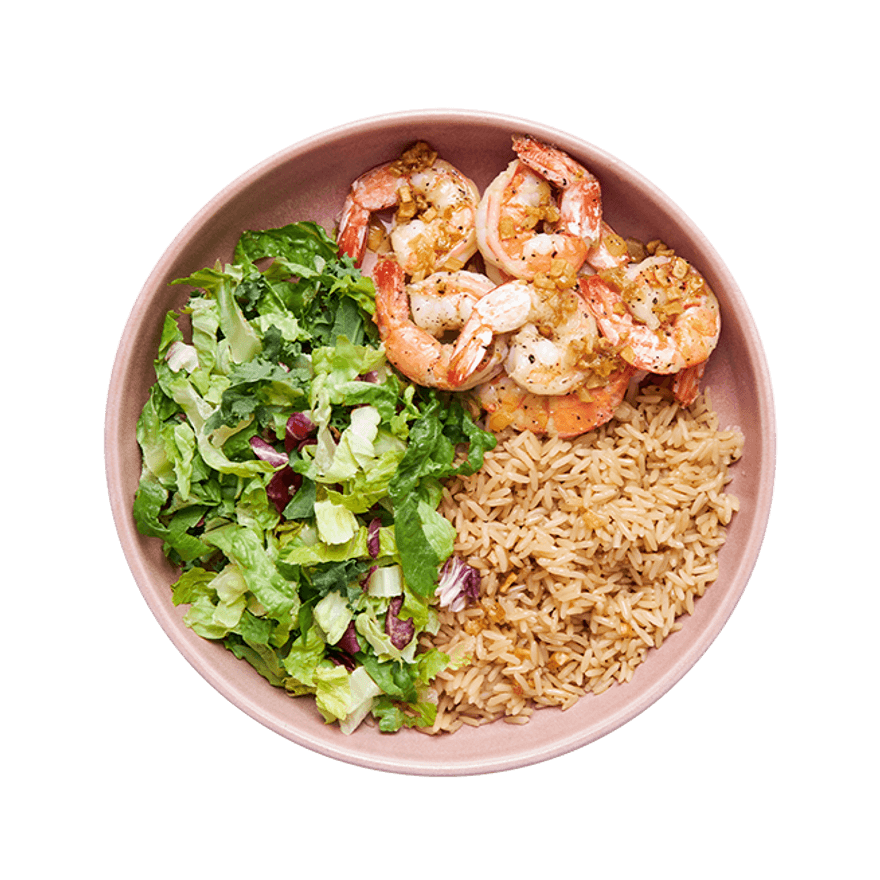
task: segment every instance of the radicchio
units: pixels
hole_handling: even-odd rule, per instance
[[[399,596],[391,600],[386,616],[385,625],[385,630],[395,648],[402,649],[413,639],[415,632],[414,621],[410,618],[403,620],[398,616],[403,603],[403,597]]]
[[[363,592],[367,592],[369,587],[371,577],[373,573],[379,567],[375,565],[371,565],[365,575],[360,579],[359,584]]]
[[[345,631],[336,644],[337,647],[348,654],[354,655],[362,650],[358,640],[354,620],[349,622]]]
[[[380,533],[381,523],[378,518],[374,518],[369,524],[368,528],[367,543],[367,548],[371,558],[375,559],[379,556],[380,548]]]
[[[271,477],[267,486],[267,495],[275,506],[280,516],[302,484],[302,476],[294,471],[289,467],[284,467]]]
[[[289,458],[287,454],[277,451],[271,444],[259,437],[255,436],[250,439],[251,447],[255,455],[260,459],[268,462],[275,467],[279,467],[288,464]]]
[[[327,657],[334,665],[344,667],[348,672],[352,672],[356,669],[358,664],[355,658],[345,653],[333,652],[327,653]]]
[[[274,473],[267,484],[267,495],[274,505],[279,514],[283,512],[302,483],[302,476],[289,468],[289,455],[295,449],[300,449],[305,445],[316,441],[312,435],[316,427],[309,417],[303,413],[294,413],[289,418],[286,424],[284,444],[286,452],[281,452],[265,440],[256,436],[250,438],[250,445],[256,457],[267,462],[279,469]]]
[[[302,478],[289,467],[289,456],[275,449],[271,444],[259,437],[255,436],[250,439],[250,445],[257,458],[268,462],[275,467],[280,468],[271,477],[266,488],[268,498],[274,505],[279,514],[282,514],[287,505],[301,484]]]
[[[468,603],[478,600],[480,593],[480,576],[477,570],[465,563],[457,557],[450,557],[441,569],[439,582],[435,594],[438,598],[440,606],[448,608],[454,612],[464,609]]]
[[[289,418],[286,424],[285,441],[285,448],[288,453],[301,446],[304,441],[308,441],[316,429],[316,425],[312,421],[305,413],[298,412],[292,414]]]

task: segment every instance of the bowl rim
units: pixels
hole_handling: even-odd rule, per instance
[[[758,559],[767,528],[774,489],[776,458],[776,422],[773,390],[766,355],[750,309],[735,280],[708,239],[684,211],[659,188],[621,160],[584,139],[539,122],[494,112],[434,108],[423,110],[407,110],[376,115],[335,126],[298,141],[263,159],[222,188],[189,220],[169,244],[143,284],[127,317],[113,363],[105,404],[104,443],[105,474],[112,516],[123,552],[141,594],[167,636],[192,667],[224,697],[255,720],[293,742],[321,755],[365,768],[414,775],[473,775],[523,767],[556,757],[600,739],[635,718],[665,694],[697,663],[728,621],[742,595]],[[148,312],[155,284],[166,274],[178,250],[217,212],[264,175],[325,143],[357,133],[377,132],[394,125],[425,122],[454,125],[485,125],[535,131],[563,148],[586,147],[623,175],[651,192],[714,260],[716,271],[724,274],[726,291],[737,300],[737,314],[748,340],[759,385],[755,392],[763,429],[758,439],[761,448],[750,452],[763,466],[756,489],[757,509],[735,569],[730,575],[740,587],[729,592],[685,655],[650,688],[595,728],[588,728],[530,751],[515,752],[492,760],[464,758],[452,763],[428,759],[416,761],[366,756],[358,751],[356,736],[333,742],[278,723],[264,712],[257,701],[231,685],[178,636],[172,621],[173,605],[156,599],[145,586],[151,580],[144,561],[135,550],[137,533],[131,514],[131,500],[121,491],[120,412],[113,402],[123,393],[126,370],[134,353],[136,328]]]

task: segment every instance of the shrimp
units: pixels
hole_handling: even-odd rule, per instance
[[[562,231],[580,239],[589,245],[600,237],[602,213],[601,192],[599,182],[594,175],[563,151],[529,136],[519,136],[513,138],[513,148],[522,162],[557,187],[560,193],[559,201],[560,227]]]
[[[593,174],[561,150],[526,136],[514,137],[514,148],[521,161],[560,190],[558,229],[581,239],[588,245],[584,263],[592,270],[613,269],[633,261],[631,247],[636,242],[622,238],[604,218],[600,184]]]
[[[689,406],[694,403],[698,395],[700,382],[704,374],[707,361],[703,361],[692,366],[683,369],[674,374],[672,378],[672,391],[676,400],[684,406]]]
[[[587,264],[596,271],[621,267],[631,261],[629,245],[619,234],[614,231],[606,221],[602,219],[599,236],[588,251],[586,258]]]
[[[476,218],[477,243],[485,262],[510,277],[531,280],[540,274],[572,280],[585,261],[589,249],[600,236],[601,196],[597,179],[562,151],[529,137],[514,137],[513,145],[518,157],[489,184],[480,201]],[[558,202],[554,195],[554,186],[558,192]]]
[[[720,334],[720,309],[717,299],[702,275],[685,260],[670,253],[655,253],[639,262],[581,277],[579,281],[581,291],[604,336],[619,349],[622,357],[637,368],[658,374],[673,374],[706,361],[716,345]]]
[[[554,231],[559,219],[559,211],[548,183],[520,161],[515,160],[487,186],[479,205],[476,217],[476,234],[478,247],[485,262],[511,277],[532,280],[539,273],[547,275],[574,275],[583,264],[588,249],[582,240],[566,233]]]
[[[607,375],[607,345],[601,340],[597,325],[584,300],[575,289],[543,289],[518,278],[498,287],[475,303],[469,319],[460,333],[450,361],[450,375],[453,382],[462,382],[481,364],[489,347],[506,337],[507,349],[504,364],[506,375],[526,391],[543,395],[565,395],[583,384],[600,368]]]
[[[457,269],[463,267],[476,251],[476,213],[480,195],[475,184],[453,166],[442,159],[425,143],[419,142],[404,152],[399,160],[386,163],[370,170],[354,181],[343,205],[338,234],[340,252],[350,255],[359,267],[368,248],[371,216],[375,213],[397,207],[389,233],[390,246],[407,275],[419,280],[437,269]]]
[[[464,270],[435,272],[423,280],[409,284],[407,290],[413,322],[439,340],[447,333],[460,330],[470,316],[474,303],[494,289],[495,285],[485,276],[478,273]]]
[[[487,414],[485,427],[495,433],[510,428],[521,431],[528,430],[536,434],[545,434],[568,438],[579,436],[609,421],[625,396],[635,369],[628,365],[624,365],[595,388],[583,388],[565,395],[542,395],[528,392],[504,373],[474,389],[474,395]]]
[[[439,332],[454,325],[449,315],[438,317],[439,300],[448,298],[454,310],[458,310],[457,323],[464,325],[468,311],[480,297],[493,288],[491,281],[473,273],[442,273],[441,277],[425,279],[420,285],[406,286],[403,267],[396,260],[385,258],[378,261],[374,269],[373,277],[376,288],[376,311],[374,319],[385,347],[386,357],[398,370],[418,384],[445,390],[463,390],[488,380],[500,370],[504,352],[503,343],[488,347],[470,375],[461,381],[451,381],[449,374],[449,363],[453,348],[452,344],[442,342],[426,329],[415,322],[410,310],[410,290],[415,289],[416,296],[424,301],[420,309],[422,322]]]
[[[693,366],[685,368],[673,374],[653,374],[646,371],[638,371],[638,384],[648,384],[655,385],[671,396],[674,401],[684,407],[690,407],[696,400],[700,391],[700,384],[709,361],[704,361]]]

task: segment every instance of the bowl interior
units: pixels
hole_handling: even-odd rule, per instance
[[[523,120],[480,113],[434,111],[393,115],[355,123],[312,138],[270,158],[227,187],[188,224],[163,255],[135,303],[121,340],[109,388],[105,432],[105,453],[109,494],[120,540],[137,584],[155,616],[175,645],[207,681],[253,718],[293,741],[331,757],[382,770],[439,775],[472,773],[514,768],[559,755],[605,735],[644,710],[670,688],[697,661],[728,619],[746,584],[757,557],[769,514],[775,455],[775,428],[770,382],[762,347],[744,298],[717,253],[684,213],[636,172],[594,146],[562,132]],[[294,699],[269,684],[222,647],[197,637],[182,623],[183,609],[172,606],[169,586],[177,576],[162,554],[159,540],[142,537],[133,525],[131,505],[140,472],[140,454],[135,438],[135,424],[154,378],[152,364],[165,311],[181,306],[188,293],[170,281],[219,260],[228,260],[241,231],[279,226],[299,220],[314,220],[332,231],[350,182],[366,169],[394,157],[413,140],[424,139],[483,188],[512,160],[511,135],[523,131],[557,144],[591,169],[601,181],[605,216],[619,232],[645,239],[660,237],[700,268],[717,294],[722,308],[723,332],[702,384],[709,388],[723,427],[738,426],[746,437],[744,457],[734,468],[730,490],[740,498],[741,508],[728,529],[728,539],[720,554],[721,573],[683,626],[640,666],[631,682],[596,696],[588,695],[567,711],[543,709],[524,727],[497,723],[475,729],[465,727],[452,736],[430,737],[407,731],[387,736],[364,726],[349,738],[324,723],[309,699]]]

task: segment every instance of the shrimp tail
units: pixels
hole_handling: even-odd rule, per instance
[[[366,248],[370,219],[373,212],[392,207],[396,202],[399,176],[390,163],[386,163],[366,172],[353,182],[344,202],[338,227],[338,253],[352,257],[356,265],[360,267]]]
[[[454,386],[461,386],[480,366],[484,361],[489,347],[492,343],[494,336],[492,329],[488,325],[474,324],[470,329],[466,326],[460,335],[450,359],[448,375],[450,383]]]
[[[522,162],[558,188],[561,193],[559,204],[561,229],[591,245],[600,239],[602,228],[602,195],[598,179],[590,172],[562,150],[525,135],[513,137],[513,148]]]
[[[372,274],[377,293],[375,300],[376,309],[373,319],[383,340],[391,335],[407,309],[406,295],[403,269],[397,261],[389,259],[380,259],[375,264]]]
[[[703,362],[687,367],[674,374],[672,382],[672,390],[675,398],[682,406],[689,406],[693,404],[699,394],[700,384],[707,362]]]
[[[450,358],[450,379],[453,384],[459,385],[475,372],[483,361],[496,338],[521,327],[527,320],[531,307],[532,299],[529,285],[516,279],[497,287],[479,300],[475,305],[459,336]]]
[[[615,297],[613,292],[599,275],[586,275],[579,278],[579,285],[580,293],[596,320],[603,334],[612,345],[619,346],[622,342],[621,322],[614,320]]]
[[[352,258],[356,266],[360,267],[365,253],[370,212],[357,203],[350,195],[345,200],[339,225],[338,240],[338,250],[340,255],[347,255]]]

